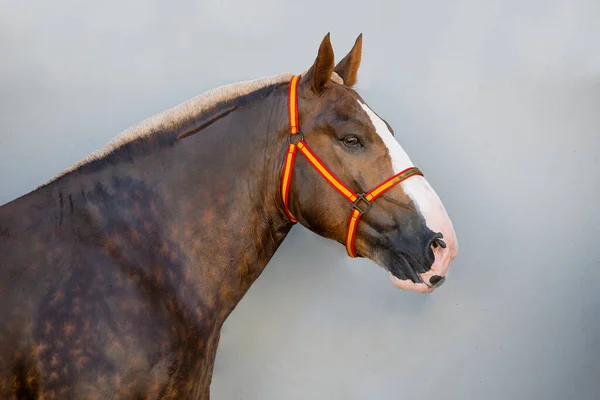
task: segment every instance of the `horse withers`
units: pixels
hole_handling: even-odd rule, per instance
[[[453,226],[438,196],[393,136],[393,129],[353,90],[361,58],[362,34],[348,54],[336,65],[328,33],[322,41],[313,65],[301,75],[286,74],[217,88],[148,119],[122,133],[105,148],[89,156],[30,193],[0,207],[0,398],[64,399],[83,398],[207,399],[222,325],[271,258],[296,222],[321,236],[342,243],[351,257],[367,258],[387,270],[396,288],[432,293],[444,281],[458,248]]]

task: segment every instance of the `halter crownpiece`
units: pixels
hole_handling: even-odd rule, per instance
[[[298,222],[289,209],[289,192],[296,153],[298,149],[325,179],[332,186],[351,203],[352,210],[350,215],[346,237],[346,249],[349,256],[353,258],[357,256],[354,247],[356,232],[361,216],[370,210],[372,202],[391,188],[412,176],[417,175],[423,176],[422,172],[416,167],[410,167],[393,176],[367,193],[356,193],[342,182],[334,173],[330,171],[305,142],[303,133],[299,130],[297,88],[301,75],[294,75],[290,81],[288,97],[288,105],[290,132],[288,139],[288,148],[282,178],[282,195],[286,213],[293,223]],[[299,137],[296,143],[291,139]]]

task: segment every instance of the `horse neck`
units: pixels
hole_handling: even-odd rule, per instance
[[[285,214],[281,198],[280,185],[286,148],[287,118],[286,89],[281,87],[266,97],[245,105],[217,120],[197,133],[177,141],[172,140],[176,132],[159,132],[102,161],[82,167],[2,208],[1,216],[11,225],[15,236],[29,231],[42,232],[45,243],[53,242],[87,258],[85,263],[91,269],[109,259],[129,278],[141,280],[150,287],[176,297],[176,303],[183,305],[191,319],[201,318],[211,326],[220,326],[261,273],[292,227]],[[40,215],[30,217],[32,206]]]
[[[220,322],[224,321],[263,270],[292,227],[282,207],[280,185],[285,153],[287,148],[286,135],[288,129],[286,95],[286,90],[277,90],[269,96],[240,108],[215,122],[201,131],[178,142],[168,157],[168,168],[162,169],[154,185],[169,215],[163,222],[165,235],[171,246],[176,248],[184,268],[183,272],[205,304],[216,311]]]

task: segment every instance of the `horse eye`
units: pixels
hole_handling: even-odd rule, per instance
[[[347,136],[343,138],[343,141],[345,145],[351,147],[355,147],[360,145],[360,142],[358,138],[354,136]]]

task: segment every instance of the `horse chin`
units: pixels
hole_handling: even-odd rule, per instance
[[[415,283],[408,279],[400,279],[395,276],[390,272],[389,275],[392,282],[393,286],[399,289],[419,292],[420,293],[432,293],[435,289],[434,287],[425,285],[424,283]]]
[[[423,283],[422,278],[416,271],[408,260],[403,255],[399,255],[386,264],[384,267],[388,272],[393,286],[399,289],[411,291],[415,291],[421,293],[432,293],[435,289],[435,287]]]

